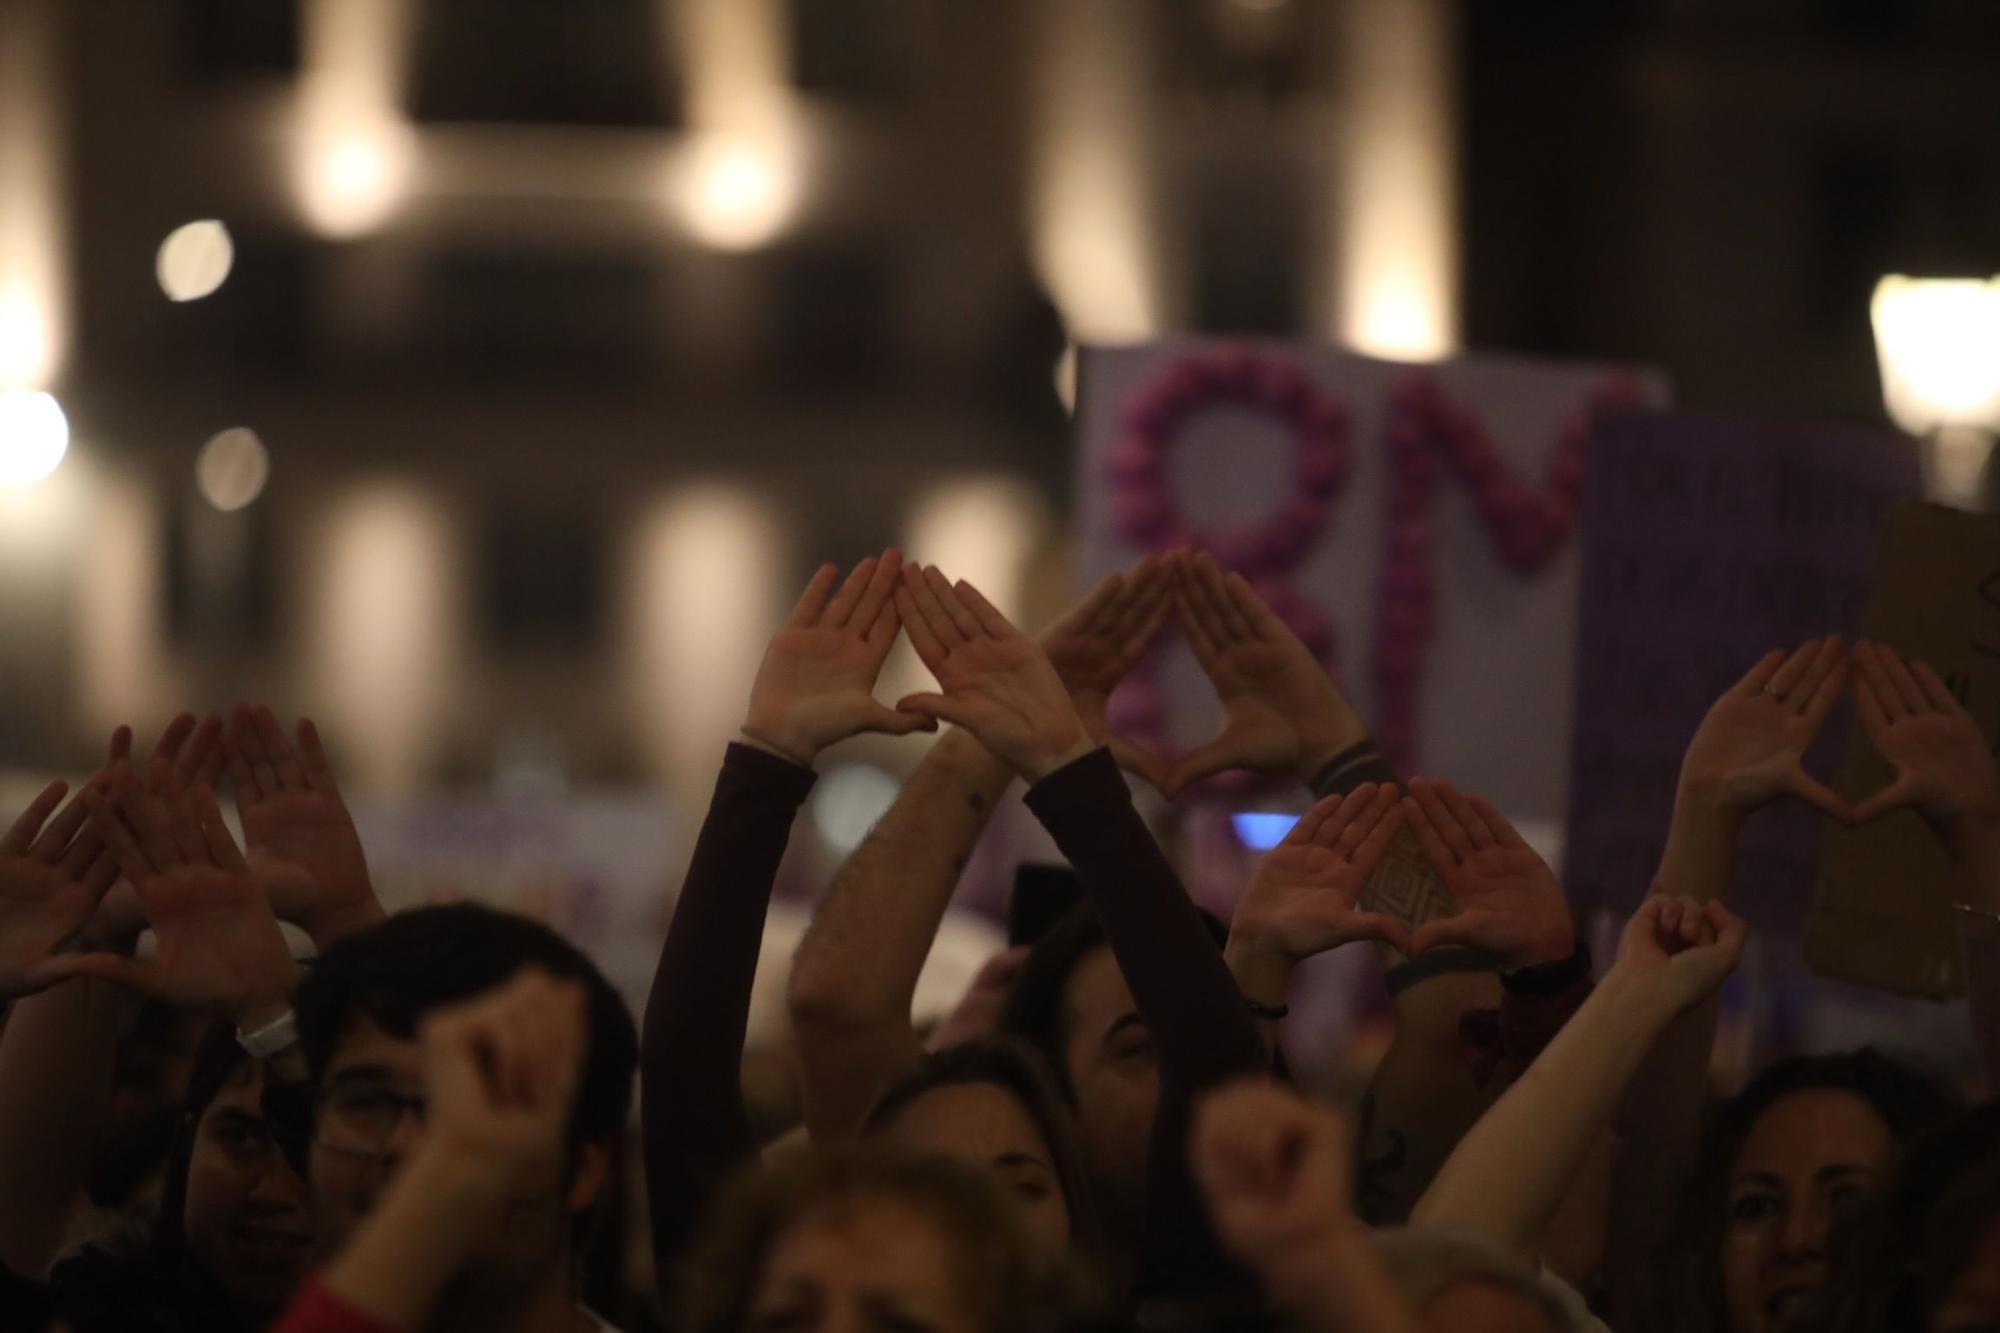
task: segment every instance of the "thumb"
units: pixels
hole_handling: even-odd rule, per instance
[[[1167,776],[1167,784],[1164,790],[1168,796],[1176,796],[1194,783],[1239,766],[1233,746],[1225,740],[1218,738],[1194,749],[1181,757],[1172,767]]]
[[[1413,937],[1404,922],[1390,914],[1375,912],[1354,913],[1350,920],[1357,938],[1371,938],[1391,946],[1406,955],[1415,954],[1421,947]]]
[[[73,978],[88,977],[111,982],[129,989],[144,990],[153,972],[149,965],[117,953],[56,954],[34,968],[30,975],[40,988]]]
[[[1152,753],[1119,737],[1111,736],[1107,743],[1114,759],[1121,768],[1139,777],[1164,794],[1168,791],[1169,776],[1164,764]]]
[[[899,736],[920,732],[935,732],[938,727],[938,720],[932,716],[882,707],[878,705],[864,723],[864,730]]]
[[[1794,769],[1788,779],[1788,791],[1797,798],[1815,807],[1831,817],[1843,823],[1857,822],[1857,812],[1838,794],[1800,769]]]
[[[1852,822],[1859,824],[1867,823],[1914,804],[1917,796],[1913,783],[1907,778],[1899,777],[1892,784],[1864,800],[1852,810]]]
[[[976,734],[978,729],[971,720],[974,714],[963,702],[938,693],[917,693],[900,698],[895,706],[895,712],[910,714],[929,720],[940,720],[952,723]]]

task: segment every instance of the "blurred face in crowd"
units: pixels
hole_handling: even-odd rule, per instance
[[[1755,1123],[1732,1169],[1722,1247],[1723,1293],[1733,1333],[1773,1333],[1788,1326],[1826,1277],[1826,1248],[1829,1230],[1886,1179],[1897,1148],[1890,1127],[1864,1099],[1839,1089],[1810,1088],[1791,1093],[1774,1102]]]
[[[1159,1095],[1158,1065],[1152,1041],[1108,945],[1086,954],[1067,978],[1064,994],[1066,1025],[1065,1073],[1076,1096],[1082,1146],[1104,1198],[1128,1216],[1143,1194],[1148,1141]]]
[[[1541,1308],[1534,1300],[1502,1283],[1478,1279],[1469,1279],[1454,1283],[1425,1303],[1420,1316],[1423,1326],[1441,1333],[1551,1333],[1549,1321]]]
[[[248,1061],[237,1070],[206,1109],[196,1127],[190,1158],[183,1223],[190,1258],[219,1283],[236,1309],[269,1318],[280,1312],[314,1260],[316,1235],[305,1184],[286,1159],[259,1102],[264,1087],[261,1066]]]
[[[772,1244],[749,1305],[747,1333],[978,1333],[985,1321],[970,1303],[959,1260],[946,1233],[924,1213],[895,1199],[863,1197],[834,1201],[799,1218]]]
[[[993,1174],[1005,1198],[1017,1210],[1029,1235],[1048,1255],[1066,1253],[1071,1239],[1069,1201],[1065,1198],[1052,1151],[1027,1110],[1010,1090],[993,1083],[965,1083],[934,1087],[909,1102],[880,1130],[883,1140],[914,1151],[949,1157]]]
[[[310,1164],[313,1198],[325,1248],[337,1248],[367,1216],[396,1169],[423,1144],[423,1056],[417,1042],[393,1035],[363,1017],[345,1033],[330,1058],[321,1084]],[[571,1212],[590,1206],[603,1182],[608,1159],[600,1149],[588,1148],[573,1180],[566,1183],[553,1163],[544,1187],[518,1195],[498,1214],[468,1270],[470,1284],[487,1293],[529,1289],[565,1261]]]
[[[1971,1261],[1952,1283],[1932,1313],[1928,1333],[1987,1333],[2000,1326],[2000,1225],[1989,1228],[1973,1253]]]

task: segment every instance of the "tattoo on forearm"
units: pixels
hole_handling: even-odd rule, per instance
[[[1455,915],[1458,909],[1445,886],[1427,860],[1414,834],[1404,827],[1395,834],[1381,864],[1368,882],[1360,903],[1365,910],[1384,912],[1413,927],[1433,919]]]

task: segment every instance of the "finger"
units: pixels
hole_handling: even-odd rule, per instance
[[[1851,677],[1851,689],[1864,730],[1872,738],[1878,738],[1890,727],[1890,716],[1882,698],[1872,683],[1869,671],[1860,663],[1860,651],[1857,647],[1856,664]]]
[[[164,759],[171,763],[178,757],[186,742],[195,731],[196,721],[192,713],[182,712],[172,719],[155,744],[149,756],[149,760]]]
[[[271,755],[266,748],[263,730],[259,722],[256,709],[246,704],[238,704],[232,716],[231,737],[240,748],[250,767],[254,784],[263,795],[272,795],[284,790]]]
[[[1774,649],[1758,660],[1733,689],[1734,694],[1753,698],[1763,693],[1788,658],[1784,649]]]
[[[1464,799],[1473,814],[1484,826],[1494,844],[1498,846],[1517,849],[1529,846],[1515,827],[1489,799],[1477,793],[1466,793]]]
[[[1124,770],[1139,777],[1164,794],[1168,785],[1168,774],[1164,764],[1153,754],[1116,736],[1107,738],[1107,745],[1116,763]]]
[[[98,854],[81,876],[81,882],[93,896],[101,898],[117,883],[124,871],[116,852],[106,844],[93,827],[91,835],[100,848]]]
[[[1833,668],[1822,677],[1801,710],[1803,718],[1816,735],[1847,686],[1852,673],[1851,661],[1844,653],[1836,662]]]
[[[1441,945],[1458,945],[1477,948],[1484,934],[1490,914],[1461,912],[1452,916],[1433,919],[1422,924],[1410,935],[1412,953],[1421,953]]]
[[[1850,821],[1857,824],[1864,824],[1914,805],[1920,797],[1913,780],[1899,779],[1866,799],[1852,809]]]
[[[87,820],[87,812],[80,799],[72,798],[46,826],[29,850],[29,854],[51,864],[63,860],[78,832]]]
[[[1964,711],[1963,706],[1943,680],[1927,663],[1918,661],[1910,664],[1913,675],[1933,710],[1948,714],[1957,714]]]
[[[1653,930],[1656,937],[1665,940],[1678,938],[1683,904],[1678,897],[1668,897],[1659,901],[1658,905],[1651,913]]]
[[[1854,654],[1856,679],[1866,682],[1881,710],[1885,725],[1893,725],[1905,715],[1899,692],[1887,675],[1881,650],[1875,645],[1865,640],[1857,643]]]
[[[295,752],[272,710],[268,706],[259,705],[254,710],[257,732],[265,753],[270,759],[273,770],[282,789],[294,791],[305,789],[305,777]]]
[[[1136,619],[1129,620],[1121,630],[1117,639],[1121,656],[1128,661],[1137,661],[1157,637],[1169,611],[1174,606],[1171,586],[1162,578],[1135,600],[1132,610]]]
[[[203,840],[210,864],[233,871],[247,869],[243,855],[227,827],[213,793],[205,784],[194,789],[191,799],[192,812]]]
[[[835,628],[846,626],[854,616],[880,562],[876,556],[868,556],[859,561],[841,583],[816,623]]]
[[[1129,577],[1124,572],[1113,572],[1103,577],[1060,617],[1054,627],[1076,633],[1095,633],[1116,624],[1131,587]]]
[[[29,851],[44,823],[60,802],[68,789],[65,782],[59,780],[50,783],[30,803],[13,825],[4,839],[0,839],[0,851],[10,855],[24,855]]]
[[[1748,926],[1746,919],[1732,912],[1720,901],[1711,901],[1705,905],[1704,912],[1711,927],[1715,931],[1717,945],[1733,953],[1739,953],[1747,938]]]
[[[1234,604],[1229,593],[1225,577],[1220,567],[1211,556],[1204,552],[1196,555],[1194,562],[1196,586],[1209,604],[1230,640],[1237,641],[1253,638],[1248,620]]]
[[[1372,784],[1362,784],[1345,797],[1339,793],[1331,794],[1319,801],[1304,814],[1284,841],[1296,845],[1304,845],[1325,840],[1324,845],[1331,846],[1338,835],[1336,825],[1344,825],[1343,812],[1349,809],[1351,800],[1353,809],[1357,810],[1375,795]]]
[[[313,790],[332,793],[337,791],[337,784],[319,734],[314,723],[308,718],[301,717],[297,725],[298,739],[302,770],[307,787]]]
[[[911,713],[952,723],[976,734],[978,729],[972,722],[973,712],[962,703],[940,694],[929,693],[907,695],[896,703],[896,711]]]
[[[1374,826],[1353,853],[1350,859],[1353,866],[1365,877],[1372,875],[1386,854],[1396,834],[1408,822],[1403,804],[1399,800]]]
[[[1224,584],[1230,610],[1240,618],[1245,628],[1246,637],[1268,641],[1290,633],[1240,573],[1232,571],[1225,577]]]
[[[1410,783],[1410,792],[1415,798],[1439,839],[1450,849],[1456,862],[1465,860],[1473,850],[1472,840],[1439,790],[1439,784],[1420,778]]]
[[[1374,912],[1359,912],[1349,918],[1350,928],[1357,937],[1373,939],[1388,944],[1406,955],[1413,953],[1418,948],[1406,924],[1397,918],[1387,914]]]
[[[1457,867],[1458,859],[1430,820],[1428,808],[1412,796],[1406,796],[1401,807],[1407,824],[1415,832],[1429,862],[1433,868],[1441,873],[1448,873]]]
[[[135,779],[128,779],[119,794],[120,815],[135,834],[151,865],[157,870],[167,870],[182,864],[184,859],[174,835],[173,822],[168,806],[168,796],[173,791],[170,766],[158,759],[149,762],[144,786]]]
[[[130,726],[122,724],[114,729],[108,749],[107,758],[107,767],[130,758],[133,739],[133,732]]]
[[[936,593],[937,589],[923,566],[906,566],[903,585],[915,607],[929,628],[934,639],[948,649],[962,642],[965,637]],[[942,575],[937,575],[938,582],[943,582]],[[944,583],[945,589],[949,592],[949,583]],[[910,619],[905,611],[905,622]]]
[[[1796,712],[1803,714],[1809,710],[1822,684],[1845,664],[1846,654],[1838,636],[1828,636],[1817,645],[1805,669],[1784,696],[1784,702]]]
[[[185,785],[201,779],[203,773],[217,760],[223,723],[219,715],[211,714],[201,719],[188,743],[174,759],[173,766],[178,782]]]
[[[1823,641],[1813,640],[1792,650],[1766,687],[1765,692],[1780,700],[1784,699],[1805,673]]]
[[[1475,850],[1483,850],[1493,845],[1492,834],[1465,796],[1447,780],[1437,780],[1433,785],[1438,797],[1449,811],[1452,819],[1464,832],[1470,846]]]
[[[864,634],[863,640],[869,647],[885,656],[902,627],[902,615],[896,603],[894,590],[892,588],[888,601],[875,615]]]
[[[231,710],[229,724],[222,741],[226,769],[239,803],[253,803],[263,798],[264,790],[257,780],[250,756],[250,744],[256,727],[246,705],[239,703]]]
[[[1104,621],[1108,634],[1121,639],[1130,638],[1156,608],[1164,606],[1171,593],[1171,577],[1165,558],[1156,553],[1148,553],[1123,580],[1120,595],[1107,604]]]
[[[1679,937],[1685,945],[1692,946],[1700,943],[1706,923],[1706,919],[1699,904],[1687,899],[1681,903],[1677,923]]]
[[[922,732],[935,732],[938,727],[937,719],[927,716],[903,712],[878,705],[870,715],[866,730],[884,734],[899,736]]]
[[[808,628],[817,623],[829,592],[838,576],[838,570],[832,563],[819,565],[809,580],[786,619],[785,624],[787,628]]]
[[[902,554],[898,548],[890,547],[885,550],[877,561],[852,618],[852,623],[861,626],[865,634],[872,638],[883,616],[894,616],[893,595],[898,583],[902,566]]]
[[[1788,778],[1788,792],[1842,823],[1851,823],[1857,818],[1857,812],[1839,794],[1799,769],[1795,769]]]
[[[1171,598],[1185,635],[1199,663],[1207,670],[1211,670],[1221,653],[1222,631],[1214,622],[1206,606],[1193,591],[1190,575],[1178,569],[1171,587]]]
[[[922,662],[934,671],[947,654],[943,643],[932,629],[928,619],[918,605],[906,581],[895,593],[894,601],[903,629]]]
[[[1367,803],[1359,807],[1355,815],[1340,832],[1335,849],[1343,859],[1351,861],[1364,841],[1400,802],[1400,793],[1392,786],[1385,784],[1372,793]]]
[[[192,789],[183,789],[164,801],[167,817],[167,829],[181,863],[188,865],[206,865],[213,864],[200,824]]]
[[[1930,706],[1922,689],[1902,658],[1892,649],[1883,646],[1878,654],[1883,664],[1884,675],[1896,692],[1905,711],[1913,715],[1930,711]]]
[[[985,636],[996,639],[1016,638],[1018,632],[1012,624],[977,588],[968,581],[961,580],[952,588],[958,600],[970,613]]]
[[[1173,765],[1168,778],[1168,795],[1176,795],[1195,783],[1240,766],[1240,758],[1233,743],[1225,739],[1219,738],[1195,748],[1184,755]]]
[[[924,580],[944,614],[962,639],[972,640],[986,637],[979,620],[959,596],[952,582],[934,565],[924,570]]]
[[[85,798],[92,825],[111,850],[116,868],[137,884],[152,876],[152,866],[137,837],[114,801],[93,791],[86,791]]]
[[[57,954],[43,961],[34,971],[37,982],[43,986],[77,978],[93,978],[110,982],[129,989],[147,991],[153,971],[149,963],[114,953],[80,953],[76,954]]]

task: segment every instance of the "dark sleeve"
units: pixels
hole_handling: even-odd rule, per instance
[[[0,1263],[0,1328],[21,1330],[25,1333],[37,1333],[48,1325],[55,1316],[48,1286],[17,1274]]]
[[[1160,1099],[1151,1137],[1146,1219],[1136,1298],[1182,1301],[1207,1300],[1244,1284],[1212,1235],[1188,1165],[1187,1137],[1193,1103],[1202,1093],[1237,1077],[1269,1073],[1269,1059],[1251,1014],[1207,926],[1133,806],[1123,780],[1107,749],[1100,748],[1033,785],[1025,799],[1081,878],[1153,1043],[1160,1067]]]
[[[757,1151],[741,1095],[741,1063],[756,968],[771,891],[795,815],[814,783],[813,772],[750,746],[730,744],[666,937],[644,1015],[640,1055],[642,1141],[657,1279],[664,1293],[672,1282],[676,1264],[718,1189]]]

